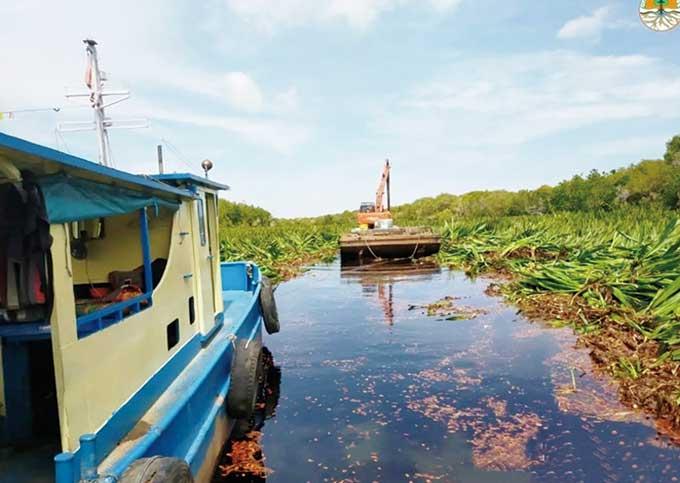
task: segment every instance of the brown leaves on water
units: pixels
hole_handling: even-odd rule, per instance
[[[468,430],[471,426],[471,422],[483,417],[484,413],[480,408],[472,408],[458,409],[451,404],[447,404],[440,398],[435,395],[431,395],[421,400],[412,400],[407,403],[407,407],[412,411],[419,413],[432,420],[440,423],[444,425],[450,433],[454,433]]]
[[[506,416],[507,412],[507,402],[503,400],[493,397],[487,397],[484,401],[489,408],[490,408],[497,418],[501,418]]]
[[[527,452],[527,444],[541,430],[541,419],[535,414],[529,413],[527,414],[516,414],[506,419],[500,420],[497,424],[476,428],[472,442],[473,448],[473,462],[475,466],[482,469],[499,471],[524,470],[539,462],[530,458]]]
[[[235,440],[231,441],[231,448],[227,455],[230,459],[230,463],[219,467],[223,477],[236,476],[253,476],[259,478],[265,478],[274,471],[265,466],[261,443],[262,433],[257,431],[252,431],[242,440]]]
[[[586,349],[574,347],[576,339],[571,333],[569,329],[560,329],[555,332],[560,350],[544,362],[549,368],[551,381],[554,388],[554,397],[560,411],[598,420],[621,421],[645,423],[644,417],[638,412],[629,409],[619,401],[616,384],[598,371],[597,371]]]
[[[498,398],[490,397],[484,400],[486,407],[457,407],[452,403],[446,403],[443,399],[433,395],[422,399],[408,402],[409,409],[444,425],[450,433],[472,432],[473,462],[480,469],[505,471],[527,469],[539,462],[530,457],[527,451],[528,442],[537,435],[542,426],[542,419],[534,413],[525,413],[507,414],[507,402]]]
[[[332,367],[337,369],[343,372],[353,372],[365,365],[367,361],[366,357],[361,356],[354,359],[332,360],[328,360],[322,361],[322,365],[326,367]]]
[[[557,320],[570,322],[580,326],[586,321],[592,326],[599,329],[578,336],[578,345],[589,349],[589,358],[599,370],[614,377],[617,381],[619,398],[625,404],[635,410],[642,409],[663,421],[670,422],[661,425],[660,429],[671,437],[680,430],[680,405],[677,400],[680,395],[680,364],[670,360],[660,361],[661,348],[657,342],[645,338],[638,332],[619,320],[611,307],[603,308],[591,307],[583,298],[560,294],[539,294],[521,299],[519,303],[522,313],[532,319],[553,321]],[[564,397],[570,392],[564,391],[558,396],[561,407],[577,410],[588,410],[590,404],[600,405],[609,403],[610,397],[601,398],[597,391],[591,392],[591,401],[583,397],[587,394],[579,393],[576,399]],[[634,378],[621,368],[621,361],[633,361],[637,369]],[[642,320],[637,323],[645,324]]]

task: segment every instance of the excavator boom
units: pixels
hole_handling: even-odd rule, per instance
[[[387,199],[388,203],[387,210],[391,209],[390,208],[390,196],[389,192],[390,174],[391,169],[390,167],[389,160],[386,161],[378,187],[376,194],[376,211],[380,212],[384,211],[384,207],[383,202],[386,189],[387,187]]]
[[[376,222],[380,220],[385,220],[393,218],[390,212],[390,175],[391,169],[389,160],[386,160],[376,193],[375,205],[370,209],[366,209],[371,203],[363,203],[357,217],[358,222],[360,226],[366,226],[370,228],[374,227]],[[384,203],[385,193],[387,193],[387,209],[385,209]]]

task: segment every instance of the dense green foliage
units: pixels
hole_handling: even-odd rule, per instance
[[[453,218],[487,216],[513,216],[561,212],[608,211],[637,206],[655,206],[673,209],[680,207],[680,163],[657,161],[643,161],[629,167],[604,173],[594,170],[585,176],[578,175],[553,187],[545,186],[535,190],[524,190],[516,192],[500,191],[480,191],[459,195],[443,194],[433,198],[424,198],[413,203],[393,208],[396,220],[417,220],[421,223],[440,224]]]
[[[673,359],[680,360],[680,224],[675,213],[659,209],[628,209],[614,212],[566,213],[538,216],[508,217],[497,219],[466,219],[446,224],[443,231],[445,243],[439,257],[440,263],[465,268],[468,273],[477,273],[487,270],[504,271],[516,275],[517,281],[511,287],[512,295],[518,297],[542,293],[563,294],[582,298],[591,308],[611,310],[621,323],[628,324],[649,339],[661,342]]]
[[[237,203],[221,199],[219,202],[219,212],[220,226],[238,226],[242,225],[249,226],[267,226],[271,224],[273,219],[272,214],[265,209],[242,203]]]
[[[321,230],[311,224],[303,225],[291,222],[279,222],[275,226],[265,227],[251,227],[247,226],[231,227],[224,227],[220,229],[221,249],[221,255],[223,260],[246,260],[256,262],[264,274],[277,281],[283,280],[296,274],[302,265],[320,260],[330,260],[336,256],[339,232],[332,229]]]

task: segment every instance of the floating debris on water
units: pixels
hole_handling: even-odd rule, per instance
[[[480,316],[488,314],[488,310],[476,307],[472,307],[456,304],[460,297],[447,296],[438,301],[427,305],[410,305],[408,310],[420,309],[424,309],[426,314],[431,317],[436,317],[441,320],[454,321],[459,321],[475,319]]]
[[[491,409],[497,418],[501,418],[506,416],[507,412],[507,401],[501,400],[494,397],[488,397],[485,401],[486,405]]]
[[[267,483],[378,481],[449,482],[530,479],[534,481],[680,481],[680,452],[671,439],[657,434],[653,419],[620,403],[616,386],[607,386],[607,367],[593,363],[590,357],[591,346],[581,343],[570,327],[552,328],[548,323],[530,322],[501,300],[484,293],[490,280],[471,280],[445,270],[408,277],[403,274],[338,276],[339,266],[329,265],[279,287],[277,293],[287,329],[272,339],[272,349],[284,363],[282,401],[275,418],[265,426],[262,442],[267,451],[266,466],[276,471],[267,476]],[[456,323],[455,329],[438,321],[448,309],[455,313],[460,305],[474,306],[476,320]],[[382,285],[391,310],[387,311],[380,302]],[[428,316],[429,301],[443,302]],[[374,323],[376,319],[397,321],[394,325]],[[451,293],[460,297],[440,298]],[[335,303],[337,311],[328,310]]]
[[[265,466],[261,443],[262,433],[258,431],[253,431],[246,435],[243,439],[231,441],[231,447],[226,454],[229,459],[228,463],[220,465],[219,468],[223,477],[246,477],[265,478],[274,472]]]
[[[322,361],[322,365],[328,367],[332,367],[337,369],[343,372],[352,372],[357,370],[367,362],[367,357],[359,357],[355,359],[329,360]]]
[[[473,448],[473,462],[479,469],[502,471],[525,470],[538,463],[538,459],[531,458],[528,453],[528,444],[538,433],[541,429],[541,418],[537,415],[532,413],[524,414],[519,413],[494,425],[483,426],[476,428],[472,442]]]

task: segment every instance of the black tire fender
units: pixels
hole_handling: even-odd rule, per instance
[[[235,350],[231,370],[231,377],[229,390],[227,396],[227,412],[230,417],[237,419],[250,419],[254,412],[260,386],[263,380],[263,358],[262,343],[257,340],[248,341],[243,339],[238,339],[235,344]]]
[[[176,458],[157,456],[139,459],[133,462],[127,469],[120,478],[119,483],[195,483],[189,466],[184,460]]]
[[[263,275],[260,283],[261,287],[259,300],[264,321],[265,328],[269,334],[274,334],[280,332],[280,325],[273,287],[270,279]]]

